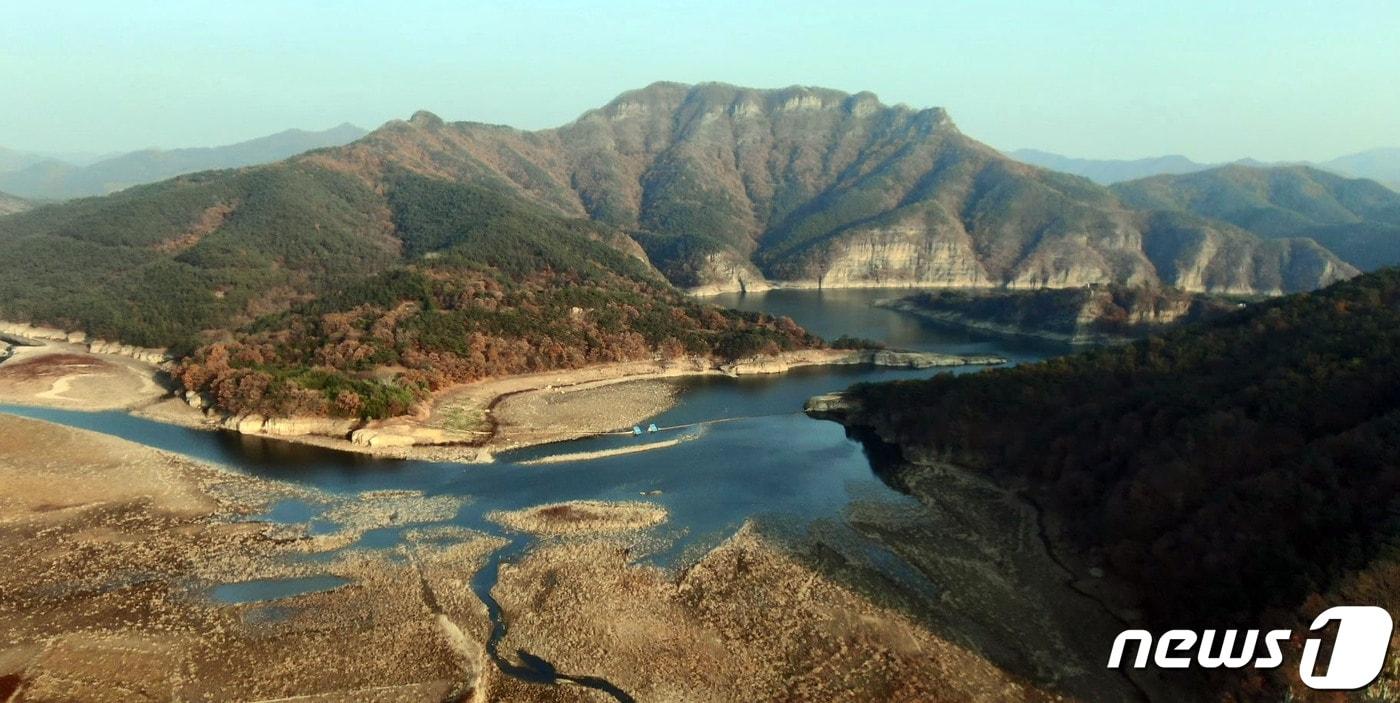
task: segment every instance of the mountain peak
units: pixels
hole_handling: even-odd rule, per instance
[[[426,110],[418,110],[409,119],[409,124],[418,127],[428,129],[437,129],[443,127],[445,123],[442,119],[433,113]]]
[[[862,118],[883,110],[891,110],[916,115],[916,120],[927,128],[952,127],[947,111],[938,107],[916,110],[904,104],[890,106],[882,103],[876,94],[866,91],[851,93],[825,87],[796,85],[768,89],[744,87],[722,82],[708,82],[693,84],[664,81],[657,81],[643,88],[624,92],[602,107],[585,113],[579,121],[594,119],[615,120],[661,114],[718,115],[726,113],[732,117],[755,117],[761,115],[797,114],[817,111],[842,112],[854,118]]]

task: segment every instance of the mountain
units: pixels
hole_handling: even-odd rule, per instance
[[[1195,162],[1184,156],[1175,155],[1137,159],[1083,159],[1032,149],[1019,149],[1006,153],[1016,160],[1057,171],[1083,176],[1103,185],[1107,185],[1161,175],[1176,175],[1196,172],[1231,165],[1264,168],[1279,166],[1310,166],[1348,177],[1372,179],[1393,190],[1400,191],[1400,148],[1378,148],[1321,162],[1267,162],[1245,157],[1229,164]]]
[[[79,166],[55,159],[15,160],[24,165],[15,169],[0,168],[0,190],[8,190],[24,197],[57,200],[106,194],[140,184],[155,182],[183,174],[206,170],[230,168],[273,162],[314,149],[346,144],[364,135],[365,131],[352,125],[343,124],[337,127],[317,132],[292,129],[265,137],[221,147],[166,150],[150,149],[104,159],[87,166]]]
[[[0,218],[0,319],[34,322],[139,346],[170,346],[183,360],[175,373],[187,390],[201,392],[224,411],[282,416],[306,414],[378,417],[402,414],[439,387],[486,377],[615,361],[696,355],[732,359],[760,353],[821,345],[789,320],[725,311],[695,302],[672,287],[648,264],[636,243],[616,229],[581,218],[566,218],[491,181],[465,182],[427,175],[388,163],[388,157],[411,161],[414,152],[393,152],[378,166],[354,161],[366,151],[345,150],[234,171],[205,172]]]
[[[21,212],[30,209],[31,205],[26,201],[4,193],[0,193],[0,216]]]
[[[447,383],[494,375],[656,355],[701,354],[726,357],[819,344],[790,322],[726,313],[687,300],[673,286],[767,285],[766,279],[833,286],[891,285],[1069,287],[1099,282],[1252,293],[1311,289],[1356,272],[1310,240],[1263,240],[1233,226],[1186,214],[1128,209],[1113,193],[1086,180],[1022,165],[959,133],[942,110],[882,106],[873,96],[807,88],[761,91],[714,84],[691,86],[661,83],[622,96],[562,128],[533,132],[476,123],[448,124],[427,112],[387,124],[360,140],[263,166],[192,174],[0,218],[0,319],[41,323],[143,346],[172,346],[190,358],[180,374],[187,388],[208,391],[224,408],[330,412],[340,391],[349,387],[375,414],[399,412],[406,401]]]
[[[937,462],[952,461],[1024,489],[1047,513],[1072,561],[1102,568],[1131,585],[1151,627],[1303,627],[1328,604],[1363,603],[1392,608],[1400,606],[1400,591],[1390,587],[1400,566],[1396,501],[1400,496],[1400,270],[1388,269],[1313,292],[1262,302],[1210,323],[1181,327],[1149,340],[1034,364],[970,375],[854,387],[847,395],[845,422],[898,445],[907,463],[893,470],[895,483],[937,491]],[[1235,700],[1286,697],[1253,694]]]
[[[1022,162],[1061,172],[1082,176],[1102,185],[1109,185],[1120,182],[1165,174],[1184,174],[1211,168],[1212,164],[1205,164],[1193,161],[1185,156],[1173,155],[1124,160],[1075,158],[1033,149],[1019,149],[1007,153],[1010,157]]]
[[[1307,166],[1256,168],[1233,165],[1185,175],[1159,176],[1115,185],[1111,188],[1127,204],[1134,207],[1183,212],[1226,221],[1265,238],[1307,237],[1317,241],[1357,268],[1368,270],[1400,263],[1400,194],[1370,180],[1347,178]]]
[[[54,159],[34,153],[12,150],[0,146],[0,174],[8,173],[26,168],[45,161],[49,161]]]
[[[447,124],[429,114],[387,127],[342,151],[313,157],[390,163],[455,179],[485,179],[568,216],[586,217],[627,230],[643,246],[652,262],[679,286],[710,289],[756,287],[777,283],[832,287],[907,286],[1064,287],[1096,282],[1162,282],[1194,290],[1265,292],[1308,289],[1352,273],[1312,241],[1263,242],[1233,227],[1195,217],[1130,210],[1107,190],[1089,182],[1020,164],[960,133],[943,110],[883,106],[874,96],[800,87],[763,91],[718,84],[686,85],[660,83],[626,94],[561,128],[532,132],[472,123]]]
[[[1340,157],[1318,164],[1319,167],[1344,175],[1360,178],[1368,178],[1382,183],[1394,190],[1400,191],[1400,148],[1379,148]]]

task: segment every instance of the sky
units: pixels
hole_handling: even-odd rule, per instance
[[[235,142],[291,128],[323,129],[348,121],[369,129],[424,108],[448,119],[492,122],[533,129],[560,125],[624,92],[658,80],[725,82],[761,88],[807,85],[876,93],[887,103],[945,107],[964,133],[1002,149],[1031,147],[1087,158],[1124,158],[1176,153],[1200,160],[1321,160],[1377,146],[1400,146],[1400,1],[1265,2],[997,2],[882,1],[804,2],[601,0],[590,2],[289,1],[84,2],[0,0],[0,146],[33,151],[107,153],[149,147],[207,146]]]

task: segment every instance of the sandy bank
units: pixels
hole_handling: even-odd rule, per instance
[[[464,581],[500,542],[474,535],[416,545],[414,566],[371,552],[349,552],[314,564],[293,558],[318,546],[294,528],[246,521],[280,497],[317,498],[291,486],[246,477],[114,438],[41,422],[0,415],[0,550],[7,558],[0,579],[0,674],[8,701],[257,700],[323,696],[317,700],[439,701],[482,684],[487,664],[481,654],[487,623],[485,612]],[[328,573],[345,579],[352,585],[263,603],[229,604],[210,599],[212,585]],[[467,639],[452,642],[424,605],[424,587],[434,590],[438,607]],[[406,496],[371,496],[367,500],[399,506]],[[354,510],[373,523],[377,513]]]
[[[541,465],[594,460],[668,448],[676,446],[695,437],[695,435],[687,435],[679,438],[639,444],[626,445],[609,449],[553,454],[535,459],[525,460],[517,462],[522,465]]]
[[[11,356],[0,365],[0,403],[43,406],[85,410],[111,410],[135,408],[158,400],[168,392],[159,380],[160,369],[153,363],[123,355],[89,352],[84,345],[62,342],[47,342],[39,345],[14,347]]]
[[[125,409],[152,420],[200,429],[220,429],[381,457],[469,463],[489,462],[500,451],[629,429],[670,408],[675,402],[674,388],[664,381],[688,376],[709,375],[739,376],[777,374],[807,366],[868,364],[912,368],[1001,363],[1003,359],[885,350],[801,350],[728,362],[697,358],[624,362],[486,380],[450,388],[436,394],[419,415],[363,423],[355,420],[315,417],[226,416],[209,409],[201,397],[188,393],[173,399],[160,382],[160,370],[156,365],[123,355],[85,352],[81,345],[53,342],[41,346],[17,348],[14,357],[0,365],[0,403],[50,406],[81,410]]]
[[[510,449],[539,445],[629,428],[671,407],[675,396],[666,383],[646,383],[699,375],[743,376],[781,373],[807,366],[876,363],[875,352],[846,350],[802,350],[732,362],[695,358],[622,362],[493,379],[456,386],[437,393],[422,416],[372,421],[347,433],[323,418],[264,418],[257,416],[218,419],[220,426],[247,434],[274,436],[283,439],[379,456],[470,463],[491,461],[495,453]],[[937,365],[1000,361],[923,354],[921,358],[937,358]],[[904,365],[903,359],[889,363]]]
[[[488,519],[516,531],[542,535],[583,534],[602,534],[643,530],[660,524],[667,519],[667,511],[661,507],[647,502],[611,502],[581,500],[542,505],[515,511],[500,511],[489,514]]]

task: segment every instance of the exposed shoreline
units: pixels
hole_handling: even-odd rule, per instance
[[[346,535],[312,536],[303,525],[256,519],[275,498],[315,492],[193,461],[132,442],[42,421],[1,416],[0,518],[16,557],[0,583],[0,618],[11,640],[0,673],[28,699],[62,699],[76,682],[101,681],[108,700],[130,700],[130,691],[171,691],[179,699],[293,700],[560,700],[568,682],[601,681],[639,700],[661,699],[680,689],[722,700],[753,700],[797,681],[805,699],[839,699],[846,692],[876,691],[893,699],[924,700],[952,692],[971,699],[988,690],[1007,700],[1052,700],[1068,674],[1073,695],[1109,677],[1077,674],[1074,663],[1042,672],[1019,657],[1020,630],[1005,634],[962,619],[941,620],[874,569],[846,559],[844,541],[793,542],[765,534],[751,521],[678,573],[638,560],[652,546],[647,531],[667,524],[667,509],[653,502],[569,500],[496,513],[497,524],[534,536],[527,549],[492,567],[492,558],[510,545],[498,536],[432,525],[451,518],[471,497],[425,496],[412,491],[373,491],[350,497],[323,496]],[[320,576],[341,578],[341,585],[248,601],[222,601],[202,595],[211,585]],[[857,510],[857,527],[897,545],[924,533],[917,518],[871,504]],[[425,526],[403,551],[343,548],[366,530],[405,523]],[[489,578],[488,597],[507,623],[496,659],[491,611],[474,586],[480,573]],[[1044,608],[1039,599],[1024,601],[1022,584],[1041,580],[1013,578],[1006,586],[1010,607]],[[549,672],[546,682],[514,677],[517,669]],[[978,603],[955,598],[947,607],[980,609]],[[329,554],[325,561],[297,559],[309,554]]]
[[[17,348],[14,357],[0,365],[0,403],[91,411],[120,409],[146,419],[196,429],[237,431],[243,434],[380,457],[466,463],[490,463],[498,452],[624,430],[672,407],[674,395],[642,384],[688,377],[770,375],[805,367],[867,364],[913,368],[1004,363],[1000,357],[969,357],[884,350],[802,350],[730,362],[701,358],[623,362],[494,379],[465,384],[438,392],[420,415],[367,422],[329,418],[266,418],[258,415],[232,416],[201,408],[203,400],[191,394],[179,395],[161,380],[161,365],[127,355],[93,352],[80,343],[48,341],[41,345]],[[668,443],[652,443],[646,448],[661,448]]]
[[[890,282],[825,282],[813,279],[789,280],[764,280],[754,281],[743,280],[724,284],[712,284],[688,288],[684,291],[692,297],[705,298],[734,293],[759,293],[781,290],[910,290],[912,291],[953,289],[958,290],[1018,290],[1001,284],[942,284],[914,281]]]

